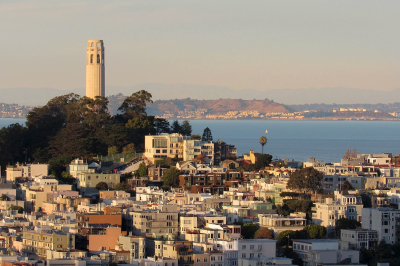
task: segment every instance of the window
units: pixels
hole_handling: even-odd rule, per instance
[[[246,245],[242,245],[242,250],[246,250]]]

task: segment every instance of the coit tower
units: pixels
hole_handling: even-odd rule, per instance
[[[103,40],[89,40],[87,47],[86,70],[86,97],[93,98],[100,96],[105,97],[105,76],[104,53],[104,45]]]

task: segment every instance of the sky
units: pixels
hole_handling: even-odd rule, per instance
[[[287,88],[329,88],[336,87],[369,89],[389,91],[400,87],[400,1],[340,0],[287,0],[256,0],[252,1],[222,0],[180,0],[123,1],[115,0],[68,1],[54,0],[1,0],[0,5],[0,89],[21,87],[30,88],[53,88],[66,90],[85,87],[86,48],[88,39],[103,39],[105,46],[106,86],[132,86],[145,83],[191,84],[225,86],[235,89],[250,89],[265,90]]]

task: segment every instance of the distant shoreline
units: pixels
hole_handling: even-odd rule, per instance
[[[177,120],[181,121],[186,120],[226,120],[230,121],[239,120],[243,121],[244,120],[255,121],[253,120],[274,121],[400,121],[400,118],[387,119],[373,118],[367,118],[363,119],[359,118],[312,118],[294,119],[296,118],[291,119],[277,118],[272,119],[258,118],[231,118],[233,119],[225,118],[180,118],[173,117],[169,118],[164,118],[167,120]],[[4,116],[6,117],[0,117],[0,119],[26,119],[26,115],[25,117],[10,117]]]

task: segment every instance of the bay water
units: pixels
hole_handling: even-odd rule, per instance
[[[339,162],[342,157],[348,148],[352,149],[356,148],[359,153],[391,153],[394,155],[400,154],[400,122],[391,121],[287,121],[263,120],[189,120],[192,126],[193,134],[198,134],[202,135],[203,131],[206,127],[210,127],[214,141],[220,140],[230,144],[236,144],[238,157],[250,151],[261,152],[261,147],[259,140],[261,136],[266,136],[268,141],[264,148],[264,153],[272,154],[274,159],[279,158],[287,158],[291,160],[307,160],[307,158],[313,157],[325,162]],[[15,123],[24,124],[26,119],[0,118],[0,128]]]

